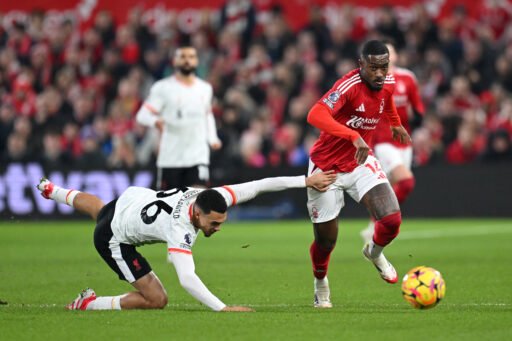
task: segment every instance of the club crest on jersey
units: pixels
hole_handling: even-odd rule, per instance
[[[355,115],[351,115],[351,117],[346,123],[346,125],[352,128],[360,129],[371,130],[375,129],[377,125],[380,120],[380,118],[368,118],[362,117]]]
[[[191,235],[188,233],[186,234],[185,234],[184,238],[186,243],[190,245],[192,241],[191,239]]]
[[[382,114],[384,107],[384,99],[381,99],[381,102],[379,108],[379,114]]]

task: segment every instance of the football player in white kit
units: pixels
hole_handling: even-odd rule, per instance
[[[183,45],[176,50],[173,60],[173,65],[177,71],[171,76],[157,81],[151,88],[150,93],[137,113],[136,118],[138,123],[148,127],[155,127],[161,132],[161,136],[157,161],[157,189],[165,190],[182,186],[206,186],[209,180],[210,148],[217,150],[221,148],[222,144],[217,135],[215,121],[212,111],[213,88],[210,84],[196,76],[194,72],[198,64],[197,50],[193,46]]]
[[[137,251],[136,247],[152,243],[167,243],[168,259],[174,266],[181,285],[192,296],[215,311],[253,311],[249,308],[240,306],[227,306],[221,300],[211,293],[196,274],[191,249],[200,230],[207,238],[218,231],[227,218],[227,207],[250,200],[261,193],[279,191],[289,188],[298,188],[309,187],[324,192],[337,177],[332,171],[308,176],[266,178],[261,180],[209,189],[197,188],[177,188],[166,191],[155,191],[140,187],[130,187],[117,199],[105,205],[97,196],[83,192],[61,188],[44,177],[37,186],[43,197],[72,206],[78,211],[90,215],[97,223],[94,234],[94,244],[99,254],[118,276],[122,280],[128,281],[137,290],[118,296],[97,296],[92,289],[86,289],[66,308],[73,310],[163,309],[167,304],[167,292],[145,258]]]

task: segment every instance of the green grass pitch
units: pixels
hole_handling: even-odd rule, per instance
[[[341,220],[338,247],[333,254],[329,271],[333,310],[318,310],[312,309],[313,281],[308,251],[312,238],[311,226],[307,221],[229,222],[210,240],[200,236],[193,250],[198,274],[210,289],[227,304],[242,304],[254,307],[255,313],[215,313],[196,302],[179,285],[173,267],[166,262],[166,246],[162,244],[141,247],[140,251],[149,261],[169,292],[169,306],[161,311],[74,312],[64,311],[63,306],[74,298],[82,288],[91,287],[100,295],[115,295],[128,291],[131,287],[118,279],[96,253],[92,242],[93,222],[0,222],[0,300],[8,303],[0,305],[0,340],[115,339],[222,340],[413,340],[512,340],[512,220],[449,220],[405,220],[400,238],[385,251],[388,259],[393,262],[400,276],[416,265],[429,265],[441,271],[447,283],[446,297],[435,309],[423,311],[413,309],[402,299],[399,284],[390,285],[380,279],[375,269],[361,255],[362,244],[358,233],[367,223],[363,220]]]

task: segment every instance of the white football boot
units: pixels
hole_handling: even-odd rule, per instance
[[[93,301],[97,298],[95,293],[93,289],[87,288],[82,291],[75,300],[66,306],[66,309],[71,310],[86,310],[87,306]]]
[[[51,181],[44,177],[40,179],[40,183],[36,186],[38,190],[40,190],[43,197],[47,199],[50,199],[50,196],[53,191],[55,186],[54,185]]]
[[[314,308],[332,308],[332,304],[330,300],[330,291],[327,277],[322,278],[324,279],[320,279],[314,278]]]
[[[371,252],[370,248],[373,243],[374,242],[370,242],[365,244],[363,248],[362,252],[365,258],[374,264],[378,271],[382,279],[389,283],[393,284],[398,281],[398,276],[396,271],[392,264],[386,259],[383,253],[382,253],[376,258],[371,257]]]

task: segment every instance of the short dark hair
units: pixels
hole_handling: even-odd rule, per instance
[[[196,204],[205,214],[209,214],[212,210],[219,213],[225,213],[227,210],[227,205],[226,201],[222,195],[218,191],[211,189],[206,189],[199,194],[196,200]]]
[[[389,54],[389,50],[383,42],[379,40],[371,40],[366,42],[363,46],[361,50],[361,56],[367,59],[369,55],[378,55]]]

